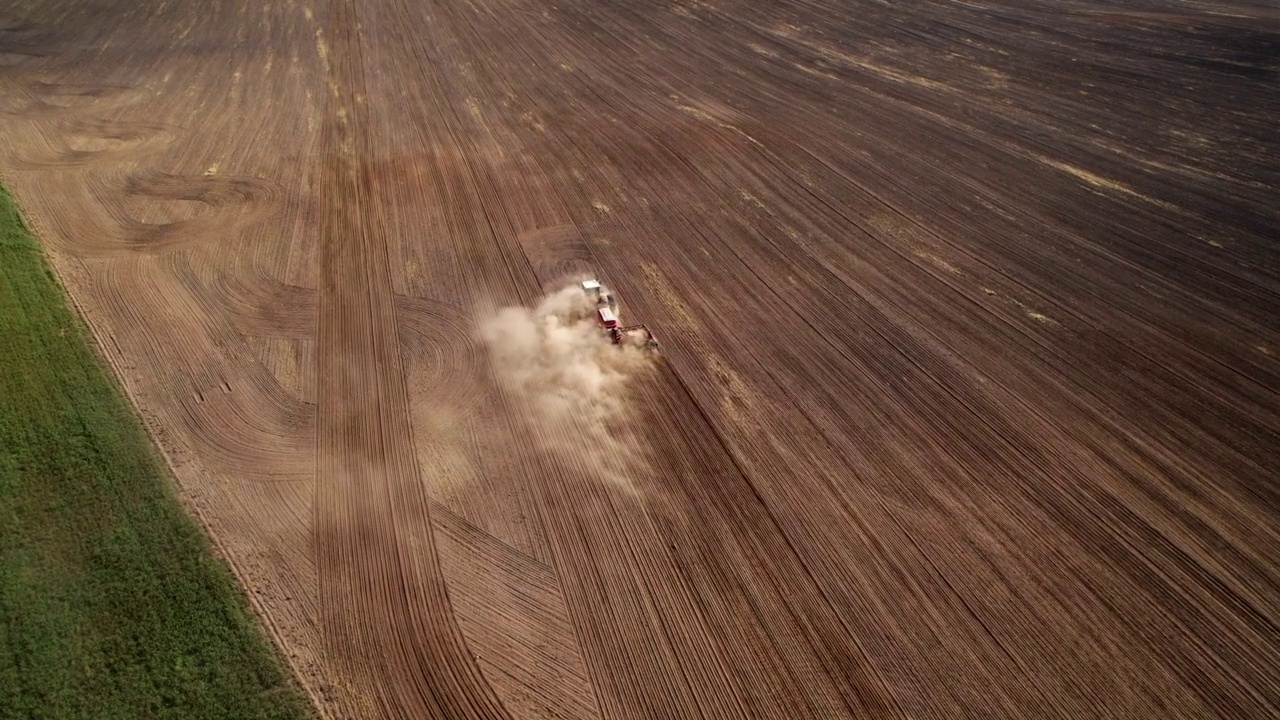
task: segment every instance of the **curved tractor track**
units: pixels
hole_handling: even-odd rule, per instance
[[[1280,272],[1279,15],[1260,4],[1049,2],[963,3],[533,2],[17,0],[0,13],[0,165],[75,301],[173,466],[178,480],[322,713],[331,718],[1013,718],[1280,717]],[[527,392],[495,361],[486,319],[501,308],[530,307],[579,276],[598,275],[619,292],[625,315],[656,330],[666,360],[629,378],[621,403]]]

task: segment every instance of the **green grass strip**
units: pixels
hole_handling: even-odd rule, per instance
[[[255,623],[231,575],[197,525],[180,506],[162,460],[95,350],[87,329],[73,313],[35,238],[23,224],[10,194],[0,188],[0,718],[77,718],[137,720],[144,718],[309,718],[312,712]]]

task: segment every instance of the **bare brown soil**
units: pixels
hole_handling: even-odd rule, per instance
[[[1260,3],[974,2],[466,2],[17,0],[0,18],[0,165],[108,356],[172,462],[185,496],[209,527],[319,707],[329,716],[443,718],[1280,717],[1280,134],[1280,15]],[[622,415],[548,414],[501,377],[480,327],[500,307],[530,307],[580,272],[599,274],[666,345],[666,363],[630,378]],[[610,437],[635,450],[622,472],[596,461]]]

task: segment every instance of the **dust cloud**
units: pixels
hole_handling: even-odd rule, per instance
[[[572,464],[585,463],[590,471],[629,487],[626,479],[641,468],[644,460],[636,445],[629,387],[638,376],[653,367],[655,359],[642,340],[613,345],[602,331],[596,316],[596,302],[576,282],[542,298],[536,307],[505,307],[479,324],[482,336],[488,346],[495,371],[507,388],[529,403],[535,436],[548,448],[562,454]]]

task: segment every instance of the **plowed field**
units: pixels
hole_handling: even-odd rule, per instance
[[[355,0],[16,0],[0,11],[0,166],[98,340],[170,460],[185,496],[220,545],[321,710],[331,717],[497,718],[1280,717],[1280,91],[1280,13],[1260,2],[968,2]],[[501,308],[533,308],[579,274],[598,275],[619,293],[627,321],[646,323],[665,345],[662,362],[531,394],[532,364],[495,362],[495,348],[525,336],[485,325]]]

